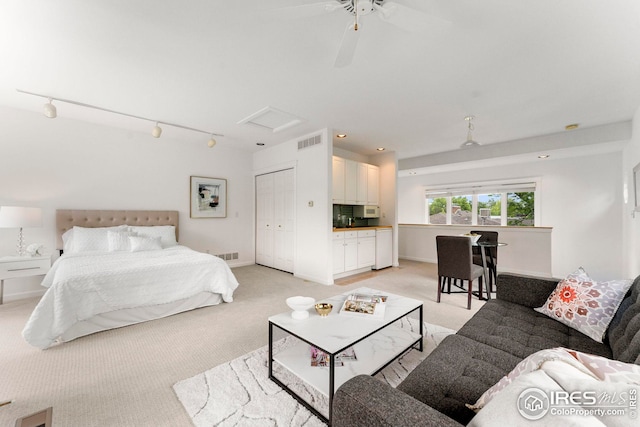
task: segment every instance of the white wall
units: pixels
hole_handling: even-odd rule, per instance
[[[640,212],[636,213],[632,217],[631,213],[634,207],[634,195],[633,168],[640,163],[640,107],[636,112],[633,122],[632,138],[628,145],[624,149],[623,154],[622,181],[627,190],[627,199],[623,206],[622,214],[622,218],[624,245],[624,255],[623,259],[626,276],[632,278],[640,275]]]
[[[424,223],[424,193],[421,186],[534,177],[542,178],[537,195],[541,199],[540,208],[541,226],[553,227],[551,248],[552,272],[553,277],[563,277],[581,265],[597,280],[626,277],[623,258],[628,256],[623,250],[622,225],[619,219],[622,214],[622,152],[561,159],[551,158],[534,162],[424,175],[418,175],[399,178],[399,223]],[[519,270],[526,270],[526,259],[522,259]]]
[[[393,266],[398,266],[398,243],[397,196],[397,157],[395,152],[388,152],[376,155],[370,157],[368,163],[379,166],[380,176],[379,180],[380,202],[380,207],[381,217],[379,221],[379,225],[389,225],[393,226],[393,256],[392,260]]]
[[[332,222],[331,173],[332,161],[331,134],[327,128],[262,150],[253,154],[253,163],[254,175],[295,167],[295,210],[296,228],[294,271],[294,276],[328,285],[333,284],[332,272],[331,243]],[[298,151],[297,142],[318,134],[322,134],[322,143]]]
[[[498,231],[499,235],[499,242],[507,244],[498,249],[498,271],[545,277],[552,277],[551,240],[551,229],[543,227],[517,227],[459,226],[400,224],[399,229],[399,249],[401,258],[424,262],[437,263],[436,235],[458,235],[468,233],[472,230]]]
[[[0,122],[0,205],[20,205],[43,207],[44,227],[24,230],[26,243],[43,242],[50,253],[55,250],[55,209],[105,209],[178,210],[180,214],[180,243],[198,250],[213,253],[239,252],[239,259],[229,265],[253,264],[254,260],[253,231],[251,227],[253,211],[252,184],[252,159],[250,153],[234,149],[221,140],[215,148],[208,149],[206,136],[199,142],[174,140],[167,136],[167,130],[160,139],[153,139],[150,135],[58,117],[54,121],[36,113],[0,107],[2,118]],[[228,204],[227,219],[191,219],[189,211],[189,181],[191,175],[228,179]],[[5,295],[9,300],[41,292],[40,279],[14,279],[5,282]],[[0,255],[14,254],[18,230],[0,228]]]

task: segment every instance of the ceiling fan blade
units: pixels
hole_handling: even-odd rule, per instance
[[[336,11],[345,7],[342,4],[335,0],[327,0],[309,4],[272,9],[272,12],[282,18],[289,19],[297,19],[318,16]]]
[[[354,30],[354,23],[350,23],[345,30],[337,56],[334,65],[338,68],[342,68],[350,65],[353,59],[358,41],[359,37],[359,31]]]
[[[444,29],[451,24],[451,22],[434,16],[396,2],[391,1],[385,3],[381,6],[374,3],[373,5],[376,10],[378,15],[382,20],[409,32],[436,31]]]

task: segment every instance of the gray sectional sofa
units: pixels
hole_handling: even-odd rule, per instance
[[[472,404],[487,390],[507,374],[523,359],[533,353],[546,348],[563,347],[598,355],[628,363],[640,364],[640,275],[634,282],[610,324],[603,344],[561,323],[533,310],[533,308],[542,306],[556,287],[558,280],[502,274],[498,276],[496,298],[488,302],[454,335],[448,337],[395,389],[369,376],[358,376],[343,384],[336,393],[333,403],[333,425],[338,427],[347,426],[437,426],[466,425],[476,414],[464,405]]]

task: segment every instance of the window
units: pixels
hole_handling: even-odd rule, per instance
[[[503,182],[501,183],[468,184],[445,187],[427,188],[425,193],[426,201],[426,214],[425,222],[429,224],[507,226],[535,226],[536,201],[536,182]]]

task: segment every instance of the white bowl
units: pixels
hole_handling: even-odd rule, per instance
[[[287,298],[286,302],[289,307],[293,310],[292,315],[291,313],[292,318],[301,320],[308,318],[309,314],[308,309],[313,308],[316,302],[314,298],[309,297],[297,296]]]

